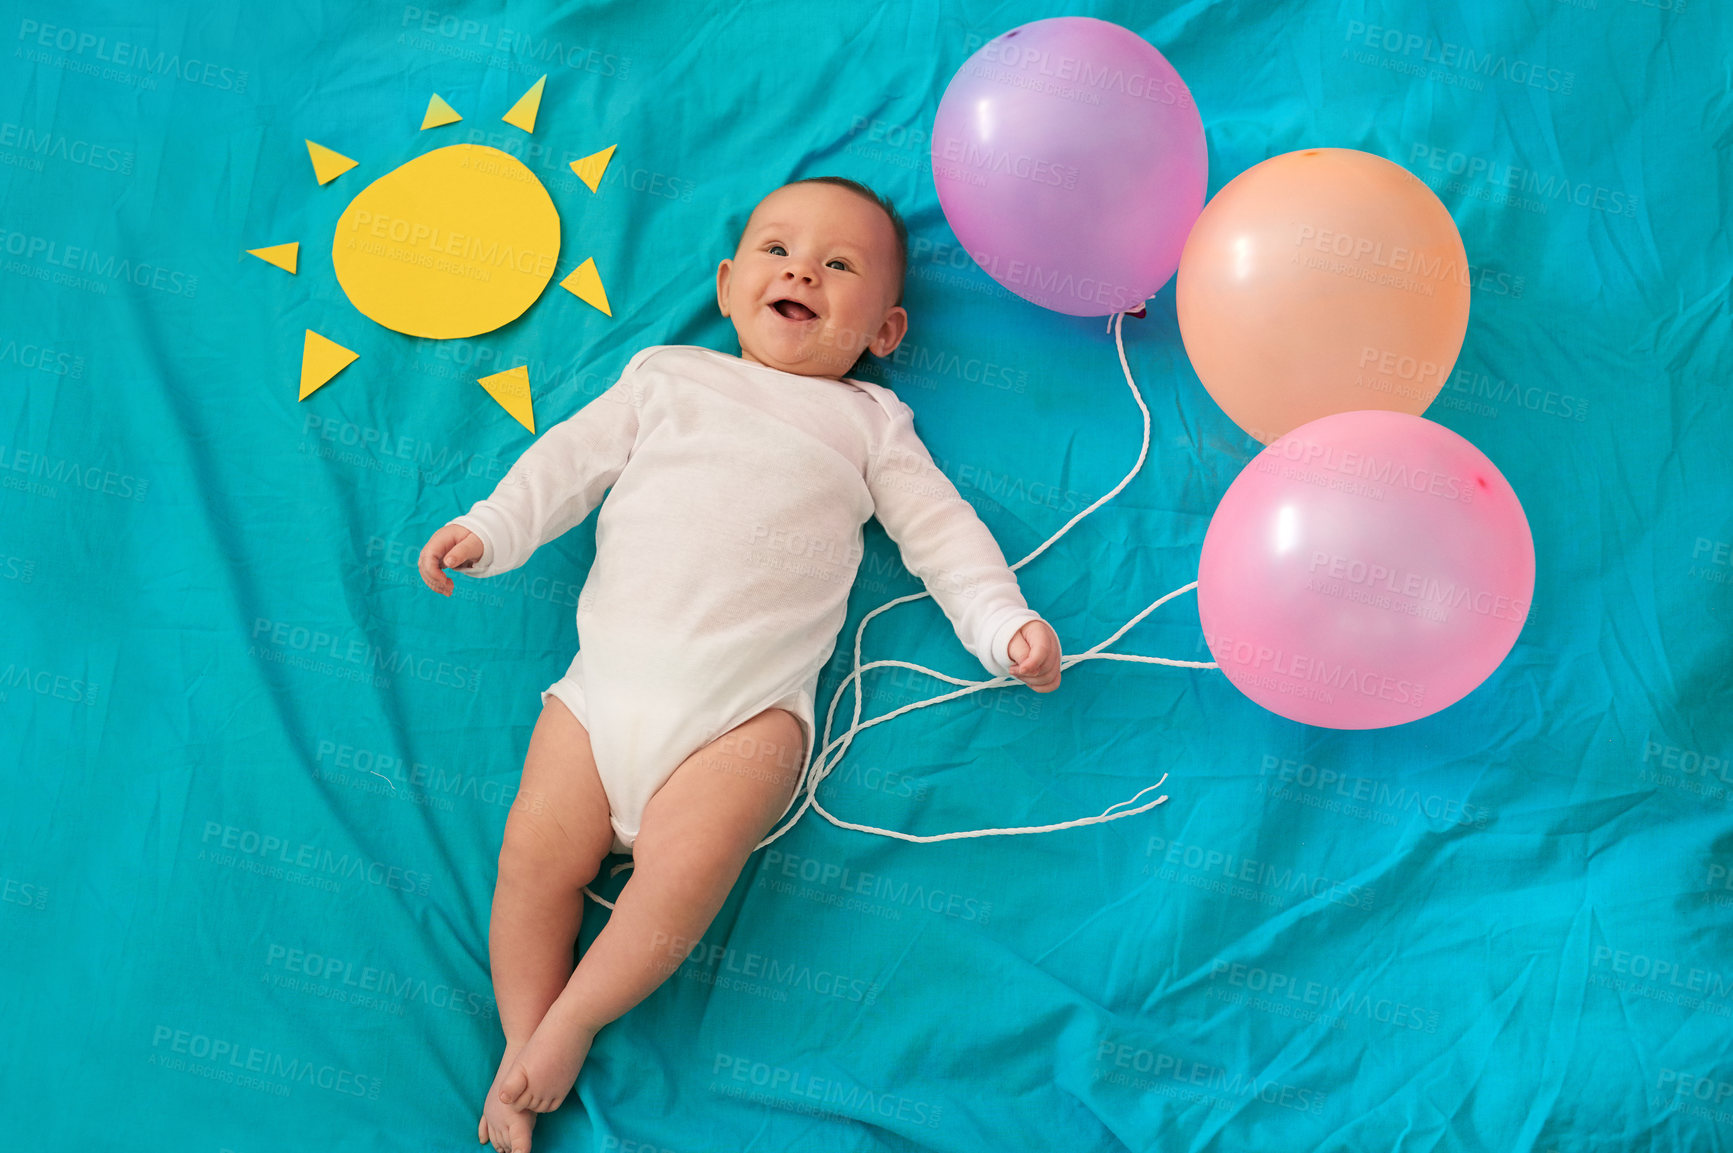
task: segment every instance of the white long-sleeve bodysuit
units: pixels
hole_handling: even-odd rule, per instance
[[[452,522],[476,533],[485,548],[480,559],[459,572],[482,578],[518,568],[538,547],[581,523],[608,493],[597,519],[596,554],[576,608],[580,649],[566,674],[541,695],[556,695],[586,727],[610,809],[616,852],[630,852],[647,801],[690,754],[767,708],[783,707],[798,718],[804,738],[803,771],[813,753],[816,682],[846,618],[847,598],[862,555],[862,524],[876,514],[910,570],[922,579],[966,648],[995,676],[1008,674],[1010,637],[1038,614],[1029,609],[995,539],[916,437],[911,409],[879,384],[797,375],[699,346],[647,347],[630,360],[618,381],[571,417],[545,431],[513,465],[492,494]]]

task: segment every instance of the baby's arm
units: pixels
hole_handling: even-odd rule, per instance
[[[474,577],[494,576],[522,566],[536,549],[585,520],[622,472],[636,439],[641,398],[634,372],[643,352],[631,360],[618,381],[570,417],[545,431],[513,464],[491,495],[473,505],[469,512],[452,520],[441,533],[454,526],[472,532],[480,543],[480,553],[470,564],[454,569]]]
[[[1057,677],[1058,641],[1039,614],[1029,608],[1011,571],[989,529],[934,462],[913,428],[913,411],[901,402],[878,452],[869,460],[866,478],[878,518],[898,546],[905,565],[922,580],[966,648],[995,676],[1016,675],[1010,666],[1023,656],[1034,656]],[[1022,632],[1019,657],[1010,655],[1011,639]],[[1039,630],[1047,630],[1045,644],[1037,641]],[[1029,666],[1020,666],[1021,675],[1034,671]],[[1040,624],[1025,631],[1032,621]]]

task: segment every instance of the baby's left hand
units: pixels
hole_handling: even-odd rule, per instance
[[[1053,691],[1059,686],[1061,653],[1059,641],[1054,631],[1043,619],[1026,622],[1012,637],[1008,645],[1011,674],[1037,692],[1045,693]]]

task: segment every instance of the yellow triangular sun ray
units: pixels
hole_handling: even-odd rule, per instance
[[[501,119],[505,122],[519,128],[528,133],[533,133],[536,118],[546,78],[545,73],[513,106]]]
[[[303,355],[301,370],[299,399],[304,400],[357,358],[358,354],[307,328],[305,332]]]
[[[298,241],[289,243],[246,250],[249,254],[286,271],[293,275],[297,272],[298,250]]]
[[[592,192],[596,191],[611,158],[617,146],[610,146],[605,149],[570,163],[571,169],[589,188]]]
[[[305,139],[318,184],[323,185],[356,166],[357,161],[324,146]]]
[[[463,117],[437,94],[432,94],[420,128],[424,130],[460,121]]]
[[[478,382],[496,402],[531,433],[535,433],[530,384],[527,365],[521,365],[512,369],[480,378]]]
[[[594,260],[590,257],[560,282],[562,287],[611,317],[611,311]]]

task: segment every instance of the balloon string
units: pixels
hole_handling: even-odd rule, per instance
[[[826,714],[823,746],[816,756],[809,756],[796,787],[796,795],[805,792],[798,809],[781,826],[753,847],[762,849],[790,830],[809,806],[835,826],[906,841],[924,843],[974,837],[1035,834],[1107,822],[1141,814],[1167,801],[1166,793],[1137,807],[1114,812],[1163,784],[1167,774],[1129,798],[1111,805],[1100,814],[1044,825],[981,829],[919,835],[846,821],[827,811],[815,798],[818,786],[844,758],[855,734],[918,708],[928,707],[988,689],[1020,683],[1010,675],[977,681],[959,678],[916,664],[887,658],[862,664],[862,646],[866,626],[874,617],[895,606],[931,596],[927,591],[899,596],[869,611],[858,623],[853,648],[853,668],[834,692]],[[861,721],[863,674],[875,668],[906,668],[961,687],[956,690],[900,706],[886,713]],[[1090,513],[1117,494],[1138,474],[1146,458],[1150,440],[1150,415],[1131,372],[1123,344],[1122,324],[1125,315],[1140,315],[1144,307],[1111,315],[1107,326],[1114,334],[1119,361],[1128,387],[1142,415],[1142,442],[1135,464],[1113,488],[1077,514],[1032,551],[1009,567],[1014,571],[1033,560]],[[1195,580],[1156,599],[1110,635],[1082,652],[1062,657],[1061,669],[1089,660],[1114,660],[1200,669],[1219,668],[1217,662],[1193,661],[1102,651],[1162,604],[1198,586]],[[830,737],[840,699],[851,684],[855,687],[850,726],[834,738]],[[586,886],[583,891],[602,905],[614,907]],[[633,866],[627,862],[615,865],[610,876]]]
[[[899,604],[915,601],[931,595],[924,591],[895,598],[868,612],[857,625],[853,654],[853,669],[835,691],[826,716],[824,748],[807,764],[797,791],[804,787],[805,796],[794,816],[756,846],[761,849],[788,831],[809,806],[836,826],[900,839],[925,842],[968,837],[1043,832],[1118,819],[1144,811],[1166,800],[1164,796],[1139,808],[1113,813],[1113,809],[1136,800],[1155,785],[1095,816],[1041,826],[972,830],[921,836],[844,821],[825,810],[816,800],[817,787],[840,763],[856,733],[914,709],[938,704],[987,689],[1021,683],[1009,675],[974,681],[957,678],[917,664],[893,660],[878,660],[862,664],[862,648],[865,629],[873,617]],[[861,721],[863,673],[879,667],[900,667],[916,671],[962,688],[901,706],[880,716]],[[1128,388],[1142,415],[1142,443],[1135,462],[1119,483],[1080,512],[1010,568],[1021,569],[1067,533],[1079,521],[1119,493],[1137,475],[1146,459],[1150,436],[1150,414],[1137,387],[1125,353],[1122,330],[1124,315],[1142,311],[1143,306],[1110,316],[1107,327],[1114,333],[1118,357]],[[1196,587],[1194,581],[1157,599],[1115,632],[1083,652],[1061,658],[1061,669],[1095,658],[1194,668],[1218,668],[1217,663],[1101,652],[1160,605]],[[854,685],[852,715],[849,727],[832,740],[830,735],[841,695]]]

